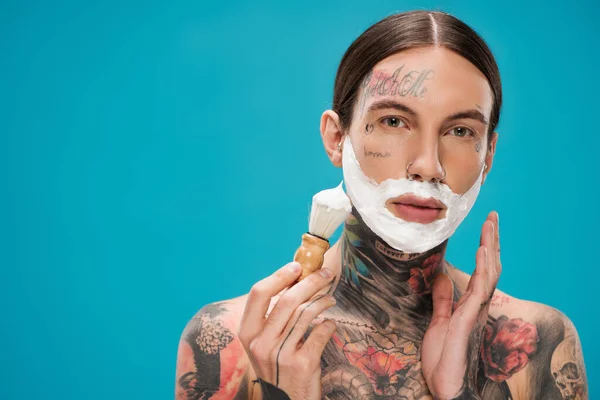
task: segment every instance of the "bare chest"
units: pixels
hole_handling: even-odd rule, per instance
[[[421,341],[410,332],[391,331],[387,332],[378,330],[368,323],[341,317],[332,316],[338,325],[338,329],[325,349],[321,361],[323,398],[332,400],[343,399],[431,399],[421,369]]]

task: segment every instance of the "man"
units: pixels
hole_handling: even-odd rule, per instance
[[[178,353],[176,398],[184,399],[258,399],[263,398],[328,399],[587,399],[587,385],[581,349],[576,330],[566,316],[545,305],[516,299],[495,289],[501,270],[498,214],[492,211],[483,225],[474,273],[470,277],[443,260],[448,240],[472,206],[492,166],[498,135],[494,130],[499,118],[501,91],[497,66],[485,43],[462,22],[446,14],[421,11],[393,15],[372,26],[351,45],[339,67],[332,110],[325,111],[321,120],[321,133],[326,151],[334,166],[341,167],[353,210],[345,225],[342,237],[326,254],[322,270],[295,284],[299,274],[294,262],[254,285],[249,295],[205,306],[189,323],[182,336]]]

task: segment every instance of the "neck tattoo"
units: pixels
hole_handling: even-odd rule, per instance
[[[430,320],[432,308],[431,289],[435,276],[444,269],[443,260],[447,242],[443,243],[435,248],[420,254],[405,253],[392,248],[370,230],[361,218],[357,211],[353,208],[352,213],[346,221],[342,241],[342,275],[334,293],[338,304],[353,317],[344,320],[359,327],[380,331],[395,331],[409,327],[415,328],[411,336],[411,340],[421,340]],[[351,320],[369,321],[357,323]]]

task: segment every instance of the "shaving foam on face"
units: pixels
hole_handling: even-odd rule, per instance
[[[410,253],[421,253],[429,250],[439,245],[451,236],[470,211],[480,191],[483,172],[483,167],[473,186],[463,195],[456,194],[446,185],[442,183],[421,182],[404,178],[398,179],[388,179],[378,184],[364,174],[358,162],[350,138],[346,135],[342,157],[344,179],[348,196],[368,227],[389,245],[398,250]],[[406,221],[394,215],[385,205],[388,200],[409,193],[424,198],[433,198],[442,202],[447,208],[445,217],[427,224]]]

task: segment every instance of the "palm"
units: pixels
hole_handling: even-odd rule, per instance
[[[497,283],[500,271],[498,247],[497,218],[488,218],[482,230],[481,247],[477,250],[476,269],[470,280],[466,291],[455,306],[453,300],[453,285],[447,274],[441,274],[436,278],[433,289],[433,317],[423,339],[422,368],[430,391],[439,399],[454,399],[465,387],[474,389],[474,378],[478,365],[478,357],[482,334],[489,308],[489,301]]]

